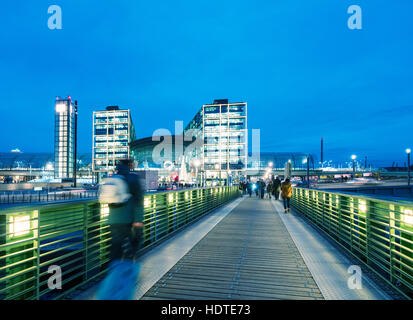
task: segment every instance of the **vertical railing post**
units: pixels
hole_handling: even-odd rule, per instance
[[[165,205],[165,202],[161,201],[166,199],[162,199],[164,198],[164,194],[160,194],[162,195],[156,195],[155,198],[155,203],[153,204],[154,206],[153,216],[154,222],[153,220],[154,228],[154,236],[155,242],[158,238],[158,226],[160,222],[158,220],[158,215],[160,212],[160,211],[157,207],[158,204],[162,204]]]
[[[356,209],[356,198],[352,197],[349,197],[350,203],[350,220],[349,224],[350,234],[350,246],[351,252],[354,252],[353,247],[354,229],[354,212]],[[357,206],[359,205],[358,201],[358,197],[357,200]]]
[[[40,300],[40,223],[41,211],[35,211],[33,215],[34,221],[36,217],[37,218],[36,225],[32,226],[34,227],[34,233],[35,231],[34,238],[35,238],[34,243],[36,250],[36,285],[35,283],[36,292],[35,294],[36,300]]]
[[[327,218],[326,216],[327,222],[327,224],[326,229],[329,234],[331,230],[331,214],[330,209],[331,211],[331,205],[330,207],[331,201],[330,194],[326,192],[324,193],[325,205],[326,203],[325,207]]]
[[[341,241],[342,233],[342,196],[338,196],[338,238],[338,242],[343,242]]]
[[[323,191],[321,197],[322,195],[322,220],[323,228],[326,230],[328,230],[328,227],[326,225],[326,220],[327,218],[325,217],[326,213],[326,192]]]
[[[4,257],[4,262],[7,267],[4,274],[12,276],[5,280],[5,287],[10,287],[5,294],[4,300],[12,298],[21,300],[28,299],[38,299],[39,295],[39,240],[38,231],[39,226],[38,222],[39,210],[25,210],[20,212],[12,212],[8,213],[4,216],[5,222],[4,224],[5,228],[4,238],[5,242]],[[15,229],[16,219],[20,218],[28,216],[29,225],[22,235],[19,231]],[[30,268],[31,272],[22,272]]]
[[[89,252],[88,227],[88,204],[85,202],[83,206],[83,234],[84,262],[84,272],[83,281],[86,281],[88,278],[88,268]]]
[[[393,250],[395,247],[395,206],[393,205],[389,205],[389,217],[388,221],[389,225],[389,265],[390,281],[392,284],[394,280],[393,271],[394,273],[393,262]]]
[[[366,214],[366,264],[369,265],[370,265],[370,252],[369,248],[370,244],[369,238],[370,240],[371,230],[371,212],[373,209],[373,205],[372,207],[373,202],[366,202],[367,207]]]

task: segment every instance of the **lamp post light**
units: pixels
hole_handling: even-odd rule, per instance
[[[411,150],[409,147],[407,150],[406,148],[408,167],[408,186],[410,186],[410,171],[411,173],[410,166],[410,156]]]
[[[310,181],[309,166],[310,158],[308,155],[306,159],[307,169],[307,185],[309,189],[310,187]]]
[[[288,161],[287,170],[286,174],[285,172],[286,177],[284,177],[284,179],[288,177],[291,177],[292,173],[292,162],[290,158]]]
[[[353,172],[355,172],[355,159],[358,157],[356,155],[352,155],[351,158],[353,162]]]
[[[355,175],[355,159],[358,157],[356,155],[352,155],[351,158],[353,162],[353,179]]]

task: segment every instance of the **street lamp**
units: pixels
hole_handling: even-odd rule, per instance
[[[409,148],[407,149],[406,150],[408,161],[407,161],[408,163],[408,186],[410,186],[410,157],[411,149]]]
[[[310,188],[310,181],[309,166],[310,158],[308,155],[306,159],[307,169],[307,187]]]
[[[353,178],[355,174],[355,159],[358,157],[356,155],[352,155],[351,158],[353,161]]]

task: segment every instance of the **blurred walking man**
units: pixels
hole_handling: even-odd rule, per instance
[[[131,247],[131,252],[126,253],[125,259],[133,259],[135,254],[140,247],[143,228],[143,192],[137,175],[130,172],[132,162],[129,160],[120,160],[116,169],[117,175],[121,177],[126,181],[130,196],[126,202],[119,204],[109,204],[109,213],[108,223],[110,227],[112,238],[112,242],[110,258],[111,262],[122,258],[123,254],[122,246],[126,238],[129,239]]]
[[[138,176],[130,171],[132,163],[128,158],[124,160],[120,160],[116,168],[116,175],[105,179],[102,184],[99,191],[99,202],[109,204],[109,213],[108,222],[111,233],[111,238],[109,273],[99,289],[98,298],[102,300],[125,300],[132,299],[139,271],[139,265],[134,264],[135,255],[141,246],[143,230],[143,191],[140,184]]]

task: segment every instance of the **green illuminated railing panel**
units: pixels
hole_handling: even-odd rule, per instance
[[[291,201],[292,206],[326,234],[406,297],[413,298],[413,202],[393,202],[364,196],[299,188],[293,188],[293,195]]]
[[[0,300],[19,299],[59,299],[86,282],[102,274],[107,267],[110,242],[110,234],[107,222],[109,211],[108,205],[101,205],[95,200],[78,200],[56,204],[31,205],[0,210]],[[215,188],[196,189],[148,194],[144,197],[144,241],[142,250],[148,250],[187,225],[214,209],[239,196],[238,187],[217,187]],[[50,289],[49,281],[54,274],[53,270],[48,269],[53,266],[61,267],[62,289]]]

